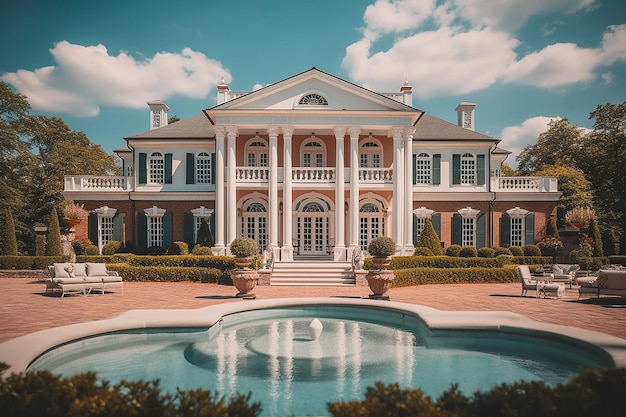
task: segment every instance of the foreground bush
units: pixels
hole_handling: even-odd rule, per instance
[[[435,401],[426,396],[419,390],[401,389],[398,384],[386,385],[379,383],[367,389],[364,401],[329,403],[328,408],[331,417],[394,417],[398,416],[441,417],[457,416],[461,417],[488,416],[513,417],[589,417],[593,416],[620,417],[624,414],[623,400],[626,396],[626,369],[598,369],[587,370],[573,378],[570,382],[551,387],[542,382],[518,382],[496,386],[491,391],[479,392],[467,397],[454,385]]]
[[[126,264],[107,264],[107,268],[113,271],[117,271],[122,278],[126,281],[161,282],[179,282],[184,281],[232,285],[228,271],[224,271],[216,268],[198,267],[177,267],[147,266],[133,266]]]
[[[393,282],[393,287],[398,287],[418,285],[433,284],[472,283],[501,283],[518,282],[519,280],[516,275],[515,270],[516,266],[511,265],[500,268],[418,268],[398,270],[394,270],[395,278]]]
[[[133,416],[184,417],[188,416],[253,417],[259,416],[262,410],[260,403],[250,403],[251,393],[246,396],[238,394],[227,400],[207,390],[178,390],[174,395],[161,392],[158,380],[149,382],[140,381],[136,382],[123,381],[114,385],[106,381],[98,381],[95,373],[83,373],[66,379],[46,371],[27,372],[5,376],[6,364],[0,364],[0,408],[4,417],[41,416],[51,417],[80,416],[94,416],[127,417]]]

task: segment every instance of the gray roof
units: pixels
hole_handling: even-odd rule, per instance
[[[499,139],[494,138],[474,131],[469,129],[466,129],[426,113],[423,113],[415,125],[416,130],[413,136],[413,140],[475,140],[499,142]]]
[[[199,114],[173,123],[162,127],[127,137],[124,139],[146,139],[157,138],[161,139],[190,138],[200,138],[202,139],[214,137],[213,125],[204,113]]]

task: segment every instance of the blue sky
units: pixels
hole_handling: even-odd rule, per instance
[[[164,99],[170,107],[169,115],[187,118],[215,105],[216,86],[223,77],[234,91],[251,91],[314,67],[378,92],[397,92],[406,78],[413,87],[413,106],[456,124],[455,106],[461,101],[476,101],[476,131],[503,139],[500,146],[516,154],[526,145],[534,142],[552,118],[565,117],[582,128],[593,127],[588,115],[599,104],[624,102],[626,98],[626,9],[620,0],[299,0],[190,0],[182,2],[155,0],[22,0],[4,4],[0,40],[0,79],[28,97],[35,114],[62,117],[72,129],[85,132],[92,142],[100,144],[109,152],[125,144],[123,137],[148,130],[148,100]],[[511,156],[506,162],[517,165]]]

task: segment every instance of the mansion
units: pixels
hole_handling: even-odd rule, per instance
[[[125,138],[126,145],[114,150],[123,162],[123,176],[65,176],[64,196],[80,203],[90,212],[88,220],[76,228],[78,236],[84,235],[101,248],[110,240],[130,242],[136,247],[168,246],[175,241],[186,241],[192,248],[203,218],[209,225],[214,241],[213,253],[229,255],[229,243],[238,236],[251,237],[278,262],[311,258],[337,262],[349,262],[356,247],[366,252],[369,240],[382,235],[395,239],[397,255],[412,255],[426,218],[430,218],[443,244],[479,247],[532,244],[540,238],[560,196],[555,177],[501,177],[501,165],[510,153],[498,147],[500,140],[474,131],[475,103],[461,102],[456,108],[458,124],[450,123],[413,107],[412,88],[406,82],[397,93],[377,93],[314,68],[252,92],[234,92],[223,81],[217,88],[217,105],[189,118],[168,124],[168,107],[162,100],[150,101],[150,130]]]

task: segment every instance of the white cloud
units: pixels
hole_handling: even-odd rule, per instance
[[[516,158],[526,146],[535,144],[540,134],[544,132],[549,128],[548,124],[553,120],[560,120],[562,117],[556,117],[538,116],[525,120],[520,126],[513,126],[505,127],[499,136],[502,140],[499,146],[513,153],[504,161],[513,168],[517,168],[517,163]]]
[[[143,108],[150,99],[166,99],[174,95],[181,95],[193,98],[204,98],[218,84],[222,77],[228,82],[232,81],[232,76],[219,62],[208,58],[204,54],[185,48],[179,53],[160,52],[149,58],[137,59],[122,51],[116,56],[109,54],[104,45],[86,46],[72,44],[66,41],[60,41],[50,50],[58,65],[29,71],[25,70],[4,74],[1,79],[10,84],[27,97],[32,107],[37,110],[44,111],[61,112],[77,116],[94,116],[99,114],[101,105],[135,108]]]
[[[562,87],[595,80],[608,80],[600,74],[606,71],[605,67],[619,60],[626,61],[626,25],[608,27],[598,48],[584,48],[572,43],[556,43],[520,56],[517,48],[524,43],[513,33],[533,16],[550,13],[572,13],[590,9],[596,5],[595,0],[536,0],[520,1],[498,0],[448,0],[441,2],[410,0],[377,0],[364,14],[363,38],[347,47],[342,66],[352,80],[377,91],[395,91],[405,78],[414,86],[413,94],[420,98],[447,95],[461,95],[484,89],[498,83],[511,83],[546,88]],[[389,48],[377,51],[379,36],[392,33],[397,37]]]

